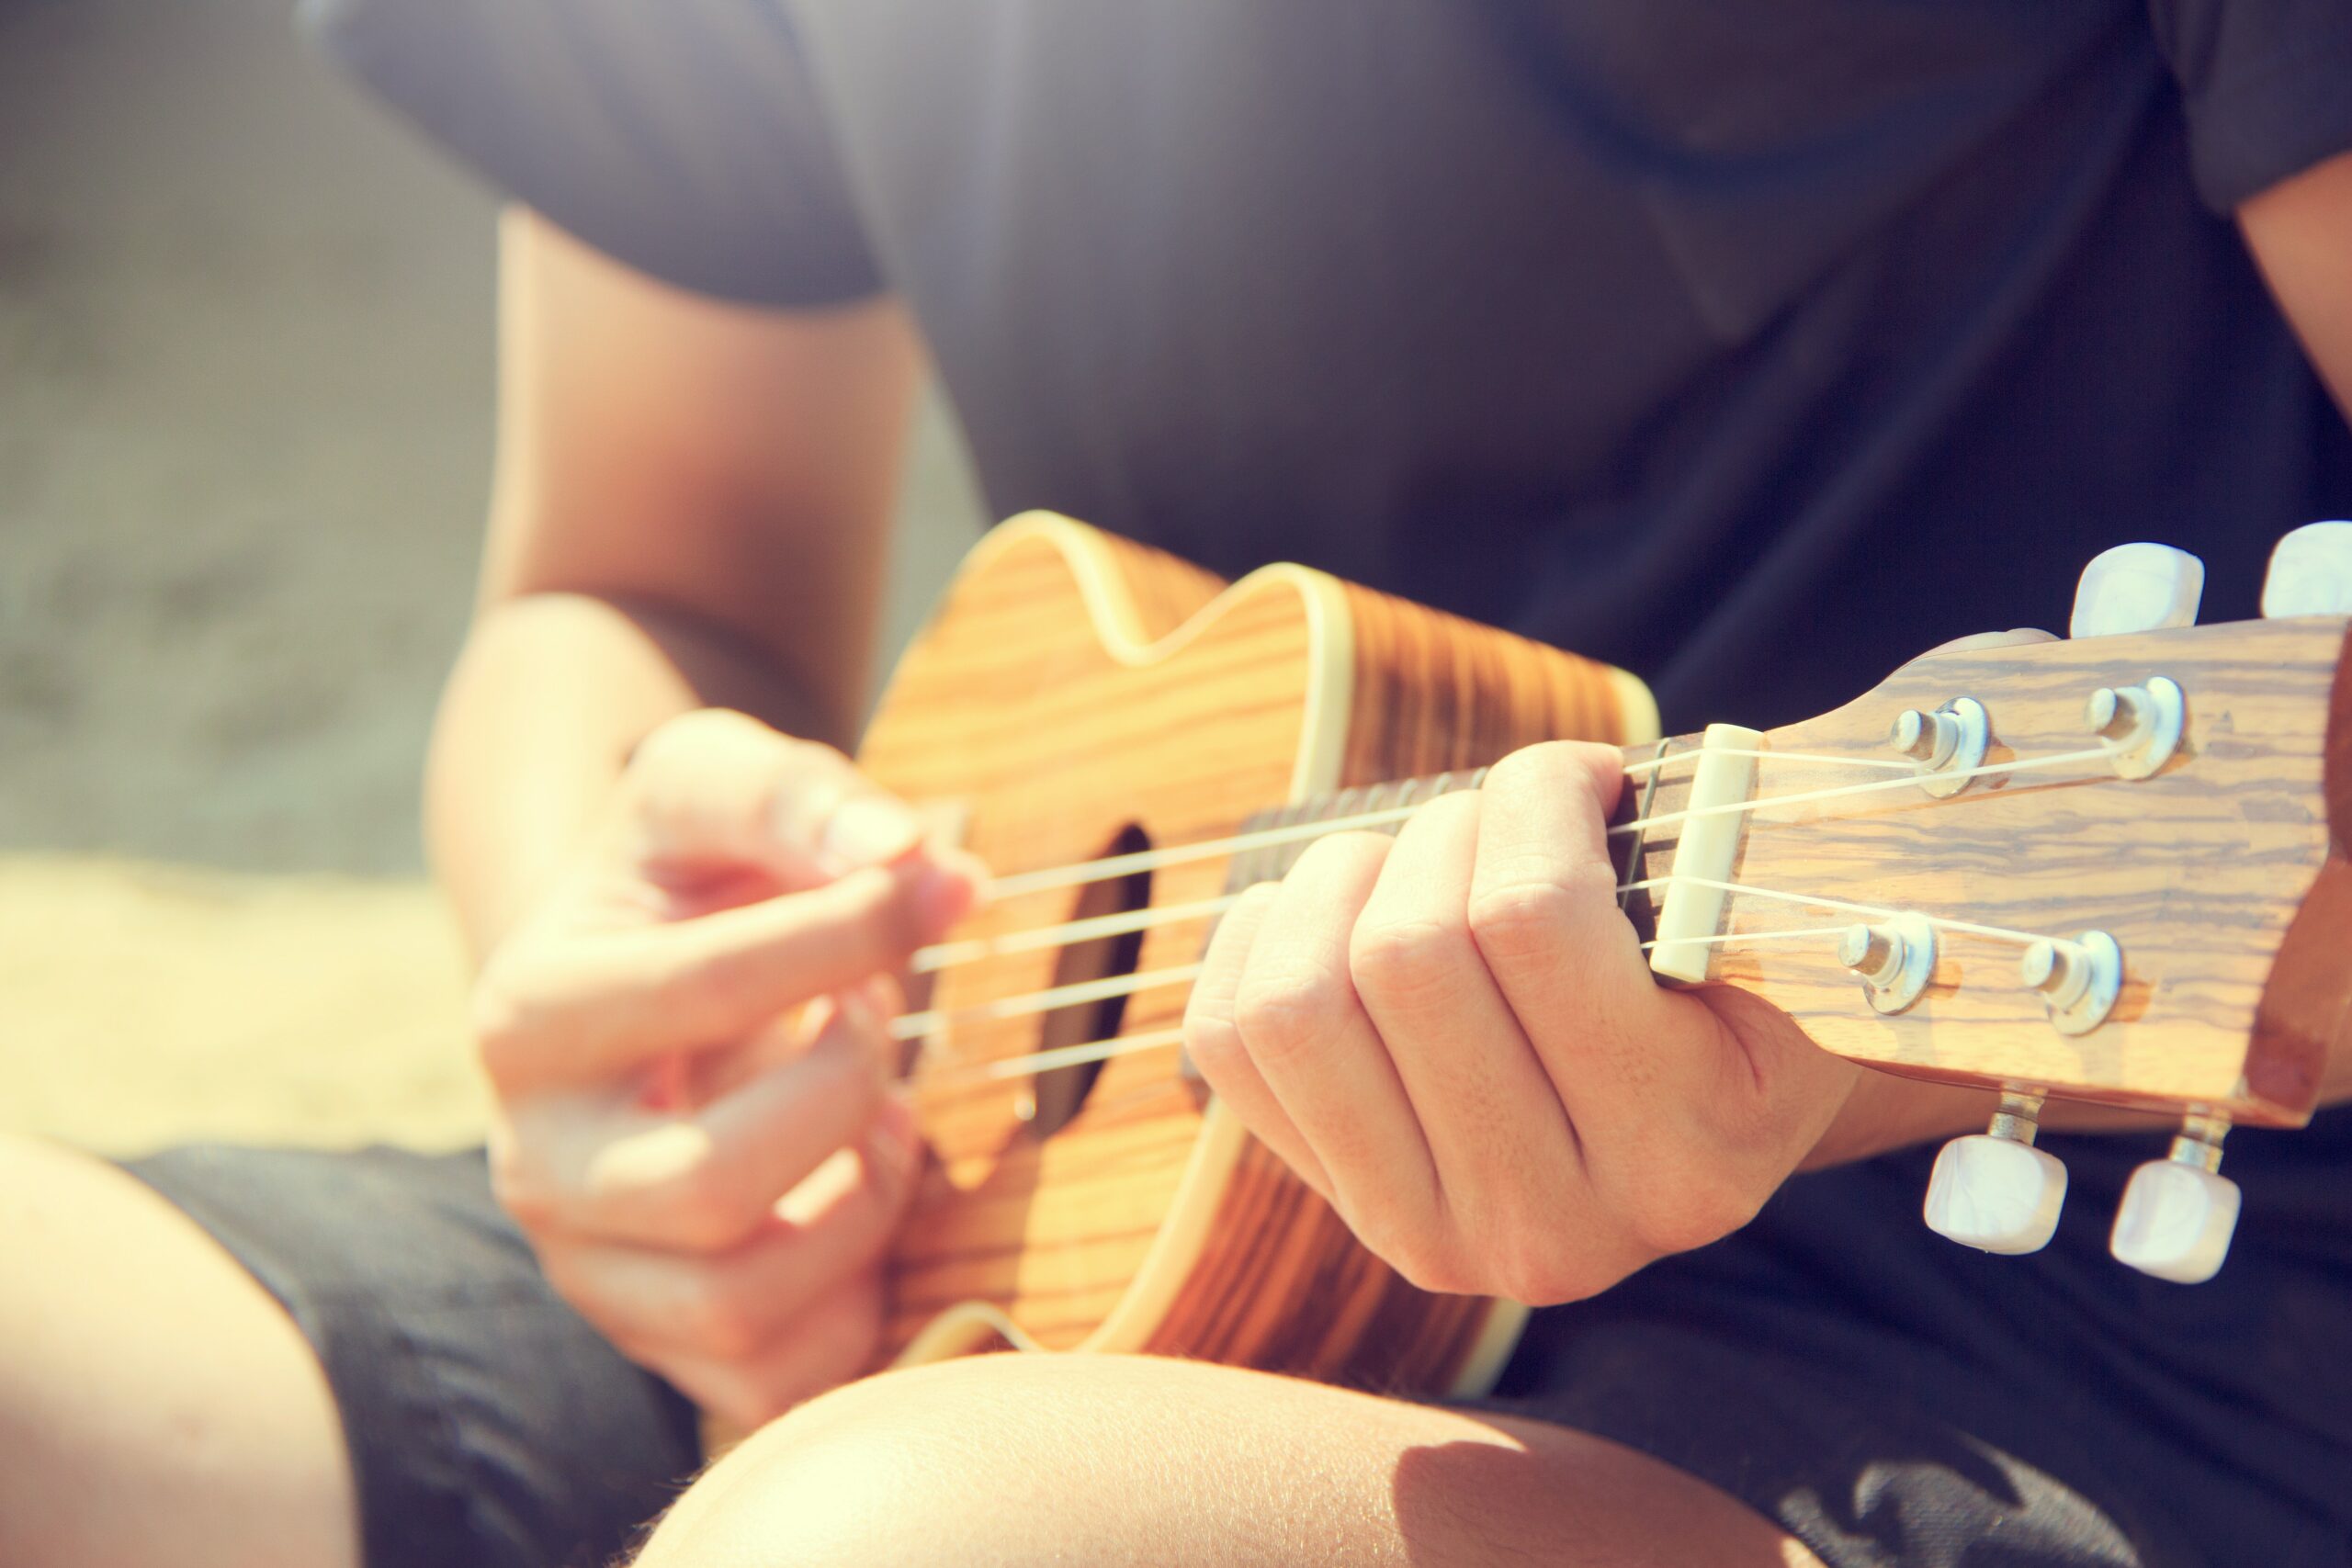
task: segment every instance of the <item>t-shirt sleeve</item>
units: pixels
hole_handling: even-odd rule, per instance
[[[781,306],[820,306],[868,295],[881,286],[813,81],[779,0],[301,0],[300,22],[318,45],[394,107],[509,195],[612,256],[682,288],[741,301]]]
[[[2180,85],[2188,119],[2196,182],[2203,200],[2223,214],[2268,186],[2352,146],[2352,0],[2149,0],[2156,39]]]

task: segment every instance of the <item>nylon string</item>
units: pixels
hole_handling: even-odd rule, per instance
[[[1116,856],[1001,878],[992,895],[1000,898],[1126,875],[1139,871],[1404,820],[1426,802]],[[1236,893],[1178,906],[1123,912],[919,949],[912,959],[917,972],[937,972],[1006,953],[1059,947],[1088,940],[1211,918],[1238,900]],[[891,1034],[903,1042],[933,1035],[964,1022],[994,1021],[1193,982],[1203,966],[1193,964],[1046,988],[959,1009],[903,1015],[891,1022]],[[1180,1044],[1182,1028],[1169,1028],[939,1070],[922,1077],[918,1087],[1003,1079]],[[1907,776],[1657,814],[1611,828],[1612,836],[1702,816],[1737,814],[1913,785],[1918,764],[1723,749],[1712,754],[1759,757],[1785,761],[1901,767]],[[1618,895],[1666,886],[1670,882],[1874,918],[1893,918],[1894,909],[1748,884],[1668,875],[1619,883]],[[1941,773],[1937,777],[1953,779],[2053,768],[2109,757],[2113,748],[2102,746]],[[2048,939],[2038,933],[1926,914],[1920,918],[1943,930],[2021,944]],[[1702,945],[1837,937],[1843,927],[1772,932],[1730,932],[1688,941]],[[1626,765],[1628,773],[1708,753],[1693,750]]]
[[[1103,881],[1156,869],[1317,838],[1331,833],[1393,824],[1409,818],[1425,802],[1249,831],[1223,839],[1196,841],[1003,876],[991,885],[991,900],[1004,900],[1043,891]],[[1904,776],[1869,783],[1770,795],[1714,807],[1681,809],[1611,826],[1609,835],[1619,836],[1697,817],[1747,814],[1773,807],[1913,786],[1922,771],[1917,763],[1891,763],[1880,759],[1838,758],[1724,748],[1707,754],[1694,750],[1648,763],[1628,763],[1627,773],[1702,755],[1746,756],[1790,762],[1903,768]],[[2114,748],[2105,743],[2083,750],[1934,773],[1935,778],[1958,782],[1987,775],[2041,770],[2109,758]]]

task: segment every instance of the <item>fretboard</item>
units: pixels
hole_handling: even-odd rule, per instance
[[[1327,822],[1333,829],[1396,833],[1413,807],[1442,795],[1479,787],[1488,770],[1483,767],[1347,786],[1253,815],[1242,825],[1244,833]],[[1678,811],[1688,795],[1690,774],[1687,768],[1656,769],[1654,760],[1698,749],[1700,738],[1692,734],[1621,748],[1629,773],[1611,819],[1616,824]],[[1674,824],[1611,838],[1621,883],[1631,885],[1621,897],[1621,903],[1646,940],[1654,920],[1653,890],[1637,885],[1666,875],[1679,835]],[[1227,886],[1233,889],[1282,877],[1297,861],[1314,838],[1299,836],[1252,848],[1235,855]]]

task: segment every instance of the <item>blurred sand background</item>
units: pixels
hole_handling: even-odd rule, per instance
[[[416,777],[435,695],[464,627],[489,468],[492,198],[302,51],[285,0],[0,0],[0,1125],[121,1152],[191,1137],[335,1144],[386,1138],[444,1145],[477,1136],[482,1107],[461,1032],[463,974],[416,843]],[[902,640],[978,527],[978,512],[945,418],[927,412],[903,505],[889,641]]]

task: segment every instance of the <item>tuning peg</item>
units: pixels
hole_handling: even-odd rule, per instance
[[[2273,551],[2261,598],[2261,613],[2266,619],[2307,615],[2344,615],[2352,612],[2352,522],[2330,521],[2306,525],[2284,535]]]
[[[2212,1278],[2226,1256],[2242,1205],[2238,1185],[2217,1172],[2227,1120],[2211,1115],[2188,1118],[2166,1159],[2140,1165],[2128,1181],[2110,1235],[2110,1252],[2120,1261],[2148,1275],[2179,1283],[2198,1283]]]
[[[1952,1139],[1938,1155],[1925,1200],[1923,1216],[1929,1228],[1951,1240],[1992,1253],[2017,1255],[2041,1250],[2054,1233],[2067,1186],[2065,1168],[2054,1156],[2033,1146],[2041,1094],[2007,1090],[1985,1134]]]
[[[2204,568],[2199,557],[2168,546],[2143,542],[2117,546],[2096,556],[2081,573],[2068,633],[2073,637],[2108,636],[2185,626],[2194,625],[2203,588]]]

